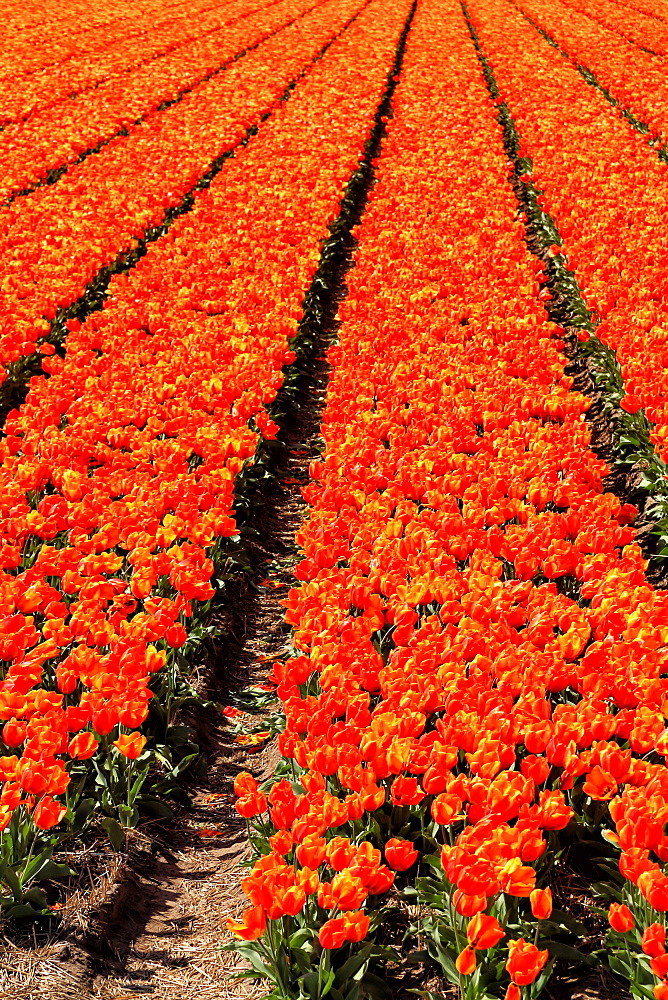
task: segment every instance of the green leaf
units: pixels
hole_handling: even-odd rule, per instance
[[[430,957],[428,951],[425,949],[424,949],[411,952],[403,958],[404,963],[411,965],[414,964],[423,964],[430,961]]]
[[[625,877],[620,872],[618,867],[612,867],[609,863],[605,863],[600,859],[594,859],[600,869],[621,885],[625,885],[626,881]]]
[[[117,820],[112,817],[105,817],[101,823],[102,828],[104,829],[112,846],[115,851],[119,851],[125,839],[125,832]]]
[[[447,979],[453,984],[458,985],[460,981],[460,976],[456,968],[455,963],[451,956],[448,952],[435,942],[431,942],[432,947],[428,945],[429,954],[438,961]]]
[[[542,942],[549,953],[551,957],[565,958],[571,961],[588,965],[593,965],[597,964],[597,959],[592,956],[583,954],[575,948],[560,942],[552,941]]]
[[[118,804],[117,809],[122,826],[126,829],[135,827],[139,819],[139,814],[137,809],[125,804]]]
[[[619,902],[622,902],[622,890],[607,883],[600,882],[596,882],[591,885],[592,892],[597,896],[607,899],[611,898]]]
[[[367,944],[362,948],[358,954],[350,956],[346,962],[337,971],[337,982],[340,984],[353,977],[361,969],[368,964],[371,955],[373,944]]]
[[[190,754],[182,759],[171,772],[174,777],[180,776],[197,758],[199,756],[199,752]]]
[[[307,950],[293,949],[291,957],[291,961],[297,966],[301,975],[304,975],[308,973],[313,969],[314,959],[312,949]]]
[[[72,836],[76,837],[80,835],[89,819],[95,810],[95,800],[92,798],[86,798],[80,802],[73,816],[71,827],[71,832]]]
[[[156,798],[149,796],[142,796],[137,800],[137,804],[141,811],[160,818],[170,819],[174,819],[174,812],[167,804]]]
[[[622,951],[616,954],[612,953],[608,956],[608,967],[614,972],[629,980],[633,978],[633,973],[635,966],[635,962],[633,966],[624,961]]]
[[[47,858],[44,862],[45,863],[30,875],[34,879],[60,881],[76,874],[68,865],[55,862]]]
[[[0,878],[5,883],[12,893],[15,901],[21,900],[23,894],[21,882],[15,872],[6,864],[0,863]]]
[[[317,971],[312,971],[303,977],[301,981],[302,988],[310,1000],[320,1000],[320,978]]]
[[[314,932],[312,928],[304,927],[296,931],[289,937],[288,942],[289,948],[296,951],[303,949],[306,943],[312,941],[314,937]]]
[[[21,883],[24,885],[33,879],[39,876],[40,870],[50,861],[53,851],[53,846],[49,846],[27,862],[21,874]]]
[[[192,731],[190,727],[185,725],[173,725],[167,728],[165,735],[165,740],[171,747],[180,747],[189,743],[192,735]]]
[[[440,873],[442,872],[443,868],[440,856],[434,855],[424,855],[421,860],[435,870]]]
[[[255,972],[262,978],[266,978],[275,983],[278,982],[275,974],[266,964],[263,958],[251,944],[245,944],[236,942],[233,946],[236,951],[250,964]]]
[[[554,909],[549,920],[541,922],[543,928],[548,927],[553,924],[557,928],[564,928],[570,931],[577,936],[585,936],[587,932],[587,928],[581,923],[573,918],[568,914],[560,910]]]
[[[34,887],[25,893],[23,901],[32,905],[33,907],[42,911],[48,908],[48,903],[47,898],[43,890],[37,887]]]
[[[134,782],[131,787],[129,794],[129,801],[133,803],[146,778],[150,764],[148,761],[147,763],[139,772]]]
[[[329,969],[322,978],[320,991],[320,995],[323,997],[330,992],[335,980],[335,970]]]
[[[32,905],[25,903],[18,903],[8,908],[5,912],[5,916],[12,919],[29,918],[33,918],[41,914],[43,911],[35,909]]]
[[[529,994],[532,999],[540,996],[546,984],[552,973],[554,963],[554,959],[550,959],[539,976],[529,988]]]
[[[643,984],[636,982],[631,982],[630,989],[632,996],[640,998],[644,1000],[654,1000],[655,995],[652,987],[643,985]]]
[[[373,973],[367,972],[362,979],[359,985],[365,996],[367,996],[372,1000],[384,1000],[390,992],[390,989],[385,981]]]

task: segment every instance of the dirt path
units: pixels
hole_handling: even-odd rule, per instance
[[[236,744],[229,723],[212,709],[197,720],[198,736],[207,753],[207,773],[191,791],[195,808],[179,810],[175,822],[149,821],[130,834],[127,852],[114,856],[102,841],[87,848],[88,857],[76,859],[78,869],[90,872],[67,904],[62,926],[43,929],[6,928],[0,955],[0,997],[6,1000],[87,1000],[91,998],[118,1000],[155,995],[166,1000],[237,1000],[259,996],[265,992],[258,983],[234,981],[241,967],[236,953],[219,950],[228,939],[224,918],[244,907],[240,883],[248,850],[245,821],[233,810],[233,780],[239,769],[248,769],[263,779],[271,774],[278,758],[274,739],[253,754]],[[308,463],[318,457],[320,409],[327,377],[327,362],[320,356],[304,363],[296,397],[283,423],[283,446],[272,459],[273,478],[262,481],[257,531],[247,546],[254,571],[221,610],[218,623],[224,631],[202,672],[207,697],[225,705],[231,692],[265,680],[271,661],[285,656],[290,629],[284,622],[281,602],[294,580],[290,570],[297,557],[294,536],[306,509],[299,489],[308,479]]]

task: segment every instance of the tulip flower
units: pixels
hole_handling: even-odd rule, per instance
[[[505,936],[505,932],[495,917],[478,913],[470,921],[467,927],[467,938],[469,943],[473,948],[480,949],[485,949],[493,947]]]
[[[392,838],[385,845],[385,856],[388,863],[395,871],[405,871],[413,865],[418,856],[418,852],[409,841]]]
[[[264,932],[266,925],[266,918],[263,910],[261,906],[254,906],[246,909],[242,915],[241,921],[236,921],[228,917],[226,923],[227,929],[236,937],[242,940],[249,941],[257,940]]]
[[[653,923],[644,929],[641,940],[641,946],[644,953],[652,958],[658,958],[666,953],[666,929],[663,924]]]
[[[81,760],[90,758],[97,752],[98,746],[98,742],[94,734],[89,732],[76,734],[69,742],[68,747],[68,753],[72,758]]]
[[[634,928],[635,922],[632,912],[625,904],[613,903],[609,906],[608,915],[608,920],[612,929],[619,933],[626,933]]]
[[[304,865],[312,869],[316,869],[321,865],[325,858],[326,852],[326,842],[323,838],[312,835],[305,838],[302,843],[297,846],[296,851],[296,856],[300,864]]]
[[[346,936],[346,940],[351,943],[356,943],[363,940],[368,932],[370,921],[369,915],[360,910],[356,911],[351,911],[343,914]]]
[[[668,979],[668,953],[662,953],[650,958],[650,966],[654,974],[661,979]]]
[[[20,746],[25,742],[26,736],[26,725],[15,720],[10,719],[2,728],[2,739],[6,746],[14,748]]]
[[[268,806],[267,799],[264,793],[258,791],[241,796],[234,802],[234,807],[237,813],[246,819],[250,819],[266,811]],[[286,834],[287,831],[280,831]]]
[[[464,916],[471,917],[484,911],[487,905],[487,896],[483,894],[479,895],[469,895],[460,891],[462,890],[456,890],[453,896],[453,901],[457,912]]]
[[[280,830],[269,838],[269,842],[271,849],[282,856],[285,856],[292,849],[292,837],[289,831]]]
[[[547,887],[546,889],[535,889],[531,892],[530,897],[531,910],[534,917],[539,920],[546,920],[551,916],[552,910],[552,891]]]
[[[509,956],[506,964],[506,968],[510,975],[513,982],[518,985],[527,985],[533,982],[547,963],[548,957],[548,951],[538,949],[534,944],[527,942],[522,938],[510,941],[508,946]]]
[[[48,830],[57,825],[67,812],[66,806],[47,795],[40,800],[35,807],[32,814],[33,821],[38,828],[44,830]]]
[[[343,915],[342,917],[330,918],[320,929],[318,935],[319,942],[324,949],[330,950],[342,947],[346,940],[347,928]]]
[[[461,951],[457,957],[455,964],[458,972],[462,975],[470,975],[475,971],[476,965],[476,961],[475,948],[468,946]]]
[[[113,744],[122,755],[131,760],[137,759],[143,751],[147,741],[145,736],[138,733],[128,735],[123,733]]]
[[[234,793],[238,796],[255,793],[257,791],[258,787],[257,781],[253,775],[246,771],[241,771],[236,776],[234,780]]]
[[[367,896],[367,892],[366,888],[360,879],[351,875],[349,871],[344,871],[334,876],[331,885],[331,893],[336,905],[342,910],[353,910],[357,909]]]

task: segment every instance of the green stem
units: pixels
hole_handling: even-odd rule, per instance
[[[281,1000],[291,1000],[280,970],[279,961],[279,953],[278,944],[274,939],[274,931],[276,922],[269,919],[267,926],[267,931],[269,942],[269,948],[271,953],[272,961],[276,977],[277,984],[281,992]]]

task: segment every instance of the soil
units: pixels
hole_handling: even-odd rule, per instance
[[[230,938],[224,928],[226,915],[236,915],[245,906],[239,885],[248,851],[245,821],[233,810],[233,779],[244,768],[263,780],[272,773],[279,756],[273,739],[254,754],[234,742],[233,729],[221,714],[210,709],[194,721],[207,758],[206,776],[190,789],[194,808],[179,810],[175,821],[149,821],[130,834],[124,853],[115,856],[102,841],[88,847],[88,875],[70,896],[61,926],[26,930],[7,926],[0,956],[0,995],[5,1000],[53,1000],[99,998],[118,1000],[154,994],[166,1000],[190,1000],[194,992],[201,1000],[255,997],[265,992],[255,982],[234,982],[241,967],[234,953],[219,949]],[[247,546],[254,574],[239,584],[219,616],[226,638],[212,649],[202,672],[206,696],[219,704],[228,704],[231,692],[265,680],[273,659],[285,658],[290,628],[284,623],[282,601],[293,581],[290,569],[297,557],[294,536],[306,510],[299,487],[308,480],[308,463],[318,457],[319,403],[326,378],[326,361],[319,356],[308,373],[313,405],[294,408],[272,471],[275,478],[264,480],[261,519]],[[73,862],[81,872],[81,856]],[[243,721],[258,723],[258,716]]]

